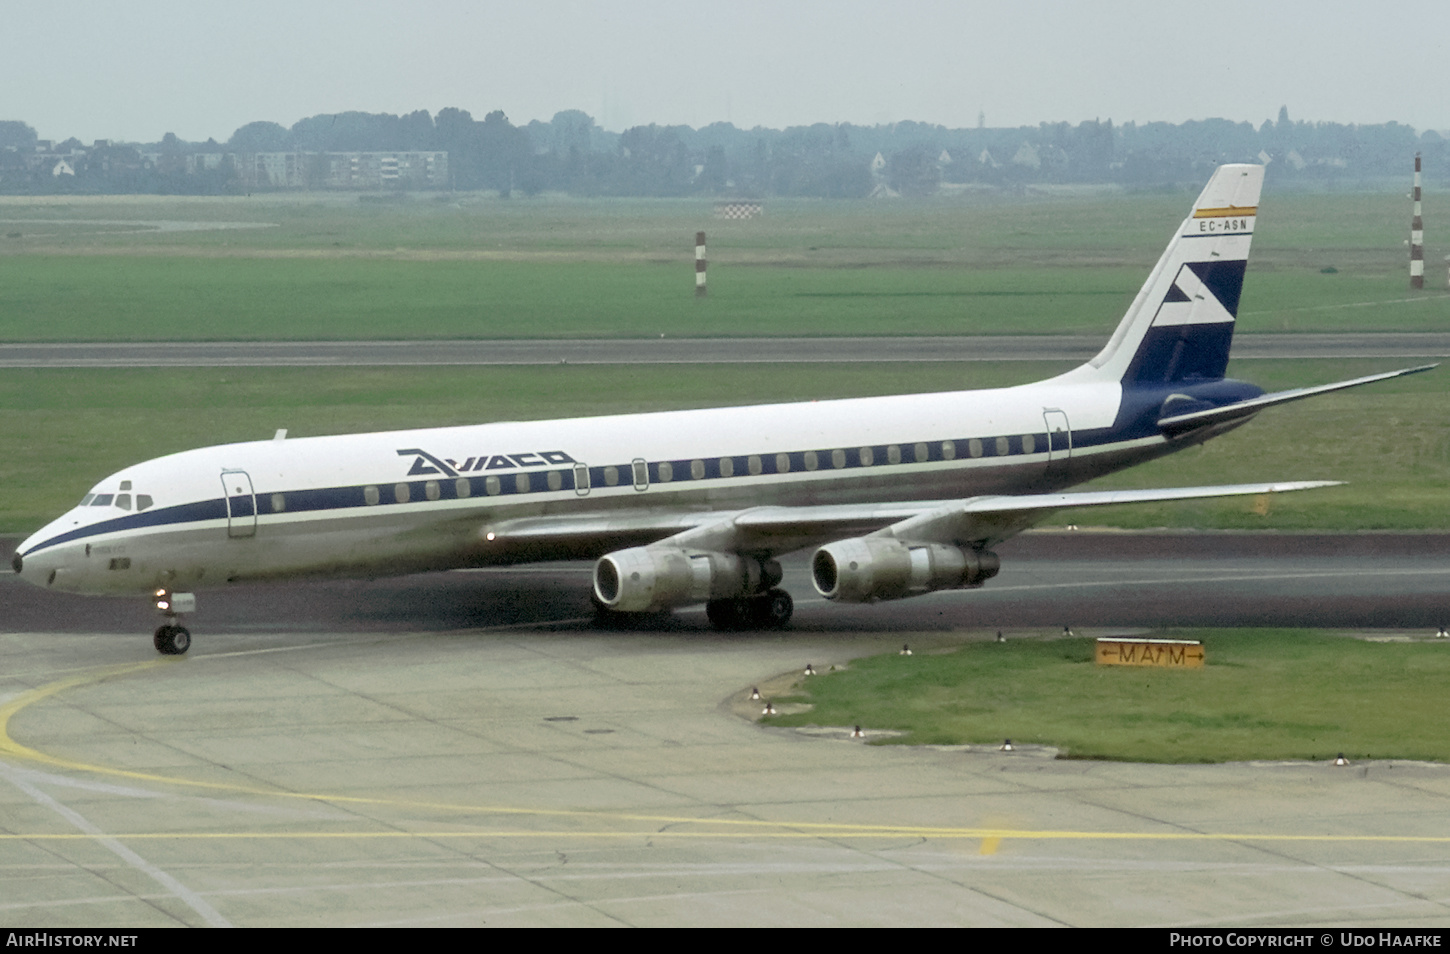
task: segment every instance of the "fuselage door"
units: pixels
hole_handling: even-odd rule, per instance
[[[1051,477],[1061,472],[1072,451],[1072,436],[1067,415],[1063,410],[1045,408],[1043,412],[1048,438],[1048,460],[1047,475]]]
[[[248,473],[240,470],[223,470],[221,475],[227,507],[229,538],[245,538],[255,536],[257,523],[255,493]]]

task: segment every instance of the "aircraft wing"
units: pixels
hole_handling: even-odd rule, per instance
[[[832,538],[868,533],[901,520],[952,505],[954,500],[930,500],[905,502],[789,507],[770,506],[728,511],[662,511],[628,510],[575,515],[545,515],[501,521],[481,527],[480,533],[501,561],[595,558],[617,549],[646,545],[670,538],[679,546],[779,554]]]
[[[925,513],[889,526],[889,533],[898,539],[991,547],[1029,528],[1056,511],[1113,505],[1270,494],[1342,485],[1341,481],[1300,481],[1176,488],[1098,491],[970,498],[938,511]]]
[[[1340,485],[1338,481],[1303,481],[1156,489],[1092,491],[1025,495],[997,495],[948,500],[790,507],[767,506],[735,511],[601,513],[593,516],[541,516],[502,522],[483,529],[489,540],[520,560],[596,556],[621,548],[669,540],[669,545],[685,548],[714,549],[775,555],[831,540],[882,531],[899,539],[991,546],[1018,533],[1058,510],[1114,505],[1278,493]]]
[[[1295,401],[1322,394],[1430,370],[1439,365],[1432,364],[1418,367],[1376,374],[1334,383],[1265,394],[1253,399],[1224,406],[1162,418],[1158,423],[1163,433],[1172,436],[1205,426],[1225,423],[1249,417],[1265,408]]]

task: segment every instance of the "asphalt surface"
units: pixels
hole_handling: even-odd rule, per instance
[[[16,368],[289,366],[641,364],[706,363],[1085,360],[1098,353],[1106,339],[1096,336],[978,336],[974,337],[730,339],[726,338],[446,341],[62,343],[0,343],[0,367]],[[1234,339],[1235,358],[1413,358],[1450,356],[1450,333],[1240,334]]]
[[[868,605],[835,604],[814,594],[803,553],[785,558],[785,586],[797,600],[792,632],[910,633],[1011,628],[1210,626],[1285,626],[1432,629],[1450,621],[1450,534],[1307,534],[1090,532],[1029,532],[998,547],[1004,565],[999,576],[977,590],[941,592],[903,601]],[[506,625],[543,625],[595,632],[589,601],[591,564],[567,563],[379,579],[263,584],[201,592],[199,612],[187,622],[198,641],[209,632],[285,634],[343,630],[358,632],[440,632]],[[0,573],[0,632],[133,633],[142,638],[158,624],[144,598],[81,597],[31,588],[8,572]],[[646,630],[680,633],[710,630],[701,610],[685,610],[641,622]],[[0,565],[7,568],[17,540],[0,538]]]
[[[1088,636],[1164,625],[1287,624],[1428,641],[1450,605],[1450,534],[1028,533],[1002,546],[1003,573],[983,588],[866,607],[840,607],[811,597],[801,560],[788,561],[786,584],[798,597],[794,624],[782,633],[717,635],[698,610],[679,611],[635,629],[598,628],[587,613],[588,566],[574,564],[202,592],[188,656],[162,659],[149,646],[154,619],[143,599],[92,599],[48,593],[0,573],[0,925],[33,927],[135,926],[876,925],[1442,928],[1450,923],[1450,766],[1389,761],[1157,766],[1063,760],[1040,748],[874,746],[840,726],[804,731],[761,728],[749,688],[777,694],[810,662],[819,669],[910,643],[918,660],[967,639],[1048,638],[1067,625]],[[0,567],[16,541],[0,541]]]

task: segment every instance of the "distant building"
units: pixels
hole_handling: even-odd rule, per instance
[[[241,156],[237,166],[244,185],[251,188],[312,189],[359,189],[403,188],[414,189],[447,188],[450,184],[447,151],[412,152],[387,152],[259,153]]]

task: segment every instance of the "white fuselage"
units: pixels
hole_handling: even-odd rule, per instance
[[[1109,436],[1123,395],[1117,383],[1077,379],[1072,375],[1012,388],[262,441],[209,447],[150,460],[112,475],[95,486],[87,506],[78,506],[22,543],[23,576],[42,586],[87,594],[202,587],[246,580],[305,575],[379,575],[566,557],[596,557],[621,543],[649,541],[629,535],[626,515],[638,513],[728,511],[768,505],[792,506],[937,499],[1057,489],[1170,450],[1162,436],[1082,443],[1085,432]],[[567,514],[620,518],[621,533],[567,546],[515,546],[489,534],[513,521]],[[118,509],[123,492],[129,506],[150,497],[146,510]]]

